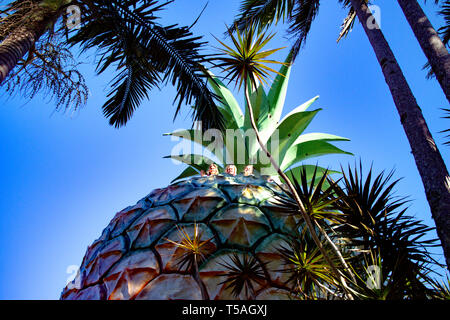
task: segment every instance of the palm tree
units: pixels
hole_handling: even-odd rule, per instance
[[[70,46],[79,45],[82,51],[92,48],[97,49],[98,63],[97,72],[101,73],[111,67],[115,67],[116,75],[112,82],[109,99],[103,106],[104,115],[110,119],[110,124],[118,127],[124,125],[130,118],[143,99],[147,98],[151,89],[169,82],[177,88],[177,95],[174,101],[177,105],[175,117],[180,110],[182,103],[195,104],[193,111],[193,120],[202,120],[204,128],[223,128],[222,117],[215,103],[216,96],[207,88],[207,74],[203,72],[202,64],[209,60],[209,56],[200,54],[199,50],[204,46],[201,37],[193,36],[190,28],[176,25],[162,26],[156,22],[155,14],[171,1],[161,4],[154,0],[20,0],[10,2],[2,13],[0,28],[0,83],[6,80],[10,73],[20,63],[22,71],[32,64],[34,60],[43,56],[39,50],[39,42],[46,35],[53,39],[62,32],[67,36],[58,38],[59,42]],[[66,12],[71,5],[76,5],[82,11],[81,28],[68,31],[65,25],[67,19]],[[60,68],[56,68],[49,62],[46,67],[52,67],[57,75],[61,72]],[[54,55],[58,56],[58,51],[54,51]]]
[[[429,62],[433,72],[441,86],[441,87],[450,103],[450,55],[445,45],[441,39],[438,33],[434,28],[419,4],[416,0],[397,0],[420,45]],[[435,0],[436,4],[439,0]]]
[[[361,23],[377,58],[397,109],[402,124],[412,150],[413,155],[422,180],[427,198],[440,240],[441,240],[447,264],[450,268],[450,178],[446,166],[429,130],[420,108],[391,49],[380,28],[376,25],[368,25],[367,21],[376,21],[365,0],[338,0],[349,10],[349,14],[342,27],[341,37],[347,34],[356,16]],[[282,19],[287,19],[290,24],[288,32],[295,35],[297,39],[293,47],[294,53],[298,53],[305,41],[310,30],[312,22],[318,13],[320,0],[244,0],[241,9],[241,13],[236,22],[238,28],[244,28],[248,24],[264,28],[273,22],[277,22]]]

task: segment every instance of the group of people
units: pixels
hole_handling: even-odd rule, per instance
[[[205,176],[212,176],[217,175],[219,174],[219,170],[218,166],[214,163],[211,163],[206,173],[203,169],[200,173],[202,177]],[[225,173],[234,176],[237,174],[237,167],[234,165],[227,165],[225,169]],[[244,176],[248,176],[253,175],[253,165],[247,165],[244,169]]]

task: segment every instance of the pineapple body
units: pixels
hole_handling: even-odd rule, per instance
[[[97,240],[88,248],[81,265],[78,277],[63,290],[60,299],[121,299],[165,299],[289,299],[289,274],[284,271],[285,267],[277,248],[286,247],[295,235],[296,217],[285,213],[273,200],[276,195],[284,192],[277,184],[252,176],[232,176],[226,175],[196,177],[154,191],[134,205],[118,212]],[[183,262],[189,251],[181,246],[183,234],[202,243],[196,269]],[[246,284],[251,284],[240,289],[230,277],[232,270],[238,277],[246,277],[245,272],[239,274],[241,267],[237,261],[252,261],[251,278]]]

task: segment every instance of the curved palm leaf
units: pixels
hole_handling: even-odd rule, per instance
[[[177,88],[177,94],[174,100],[177,104],[175,116],[179,113],[182,103],[190,104],[195,102],[193,120],[201,120],[205,129],[212,128],[223,129],[223,118],[214,101],[216,97],[208,88],[205,78],[209,77],[203,70],[202,64],[209,60],[208,56],[198,53],[205,43],[200,41],[201,37],[195,37],[188,27],[168,26],[161,26],[156,23],[155,13],[163,8],[167,3],[160,5],[155,1],[143,1],[136,7],[137,1],[113,1],[89,1],[85,6],[87,14],[83,19],[84,25],[68,41],[73,45],[78,44],[85,51],[91,48],[98,48],[100,57],[97,70],[100,74],[113,64],[120,73],[112,84],[108,102],[103,107],[105,116],[110,117],[110,124],[118,127],[124,125],[130,118],[143,99],[148,97],[148,91],[160,84],[169,82]]]

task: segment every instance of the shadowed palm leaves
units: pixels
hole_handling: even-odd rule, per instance
[[[148,98],[148,90],[162,83],[169,82],[177,88],[177,95],[174,102],[178,102],[175,116],[179,113],[182,103],[190,104],[195,102],[193,120],[201,120],[206,128],[223,128],[221,115],[218,111],[214,101],[214,96],[207,88],[201,64],[207,61],[209,56],[200,55],[199,50],[205,43],[199,41],[202,37],[195,37],[188,27],[179,27],[175,25],[164,27],[156,23],[154,14],[167,4],[158,5],[156,1],[143,1],[136,7],[138,1],[132,1],[124,4],[120,1],[94,1],[96,10],[86,17],[86,22],[80,30],[70,40],[70,44],[80,44],[84,50],[95,48],[100,48],[100,58],[97,71],[101,73],[114,63],[121,72],[116,78],[112,85],[112,90],[109,94],[110,98],[103,107],[105,115],[110,118],[110,124],[120,126],[126,123],[143,98]],[[87,12],[91,12],[87,6]]]
[[[389,279],[395,283],[388,294],[388,298],[402,298],[406,296],[412,298],[424,297],[427,290],[424,284],[429,278],[428,274],[432,271],[428,266],[435,261],[427,249],[436,245],[436,239],[426,240],[426,236],[433,228],[427,226],[407,214],[404,206],[407,202],[405,198],[397,198],[393,197],[393,191],[399,180],[391,181],[394,172],[385,175],[383,172],[373,178],[371,169],[364,179],[361,164],[359,169],[348,169],[341,180],[343,189],[336,188],[336,192],[339,197],[334,204],[335,208],[343,213],[341,223],[333,229],[352,246],[363,252],[378,252],[381,260],[381,274],[384,279]]]
[[[434,272],[431,266],[441,266],[434,259],[428,249],[437,245],[435,239],[427,239],[428,233],[433,229],[412,217],[407,215],[404,206],[407,202],[404,198],[396,198],[393,193],[398,180],[391,182],[393,172],[386,175],[383,172],[373,178],[372,170],[364,177],[361,164],[359,168],[344,170],[342,179],[334,182],[326,173],[314,182],[308,183],[306,171],[292,178],[306,211],[318,227],[322,227],[328,237],[324,243],[335,264],[340,266],[348,281],[351,289],[355,296],[362,299],[387,299],[426,298],[433,294],[427,283],[436,284],[429,275]],[[283,208],[289,214],[298,215],[298,227],[304,232],[304,223],[291,193],[287,192],[285,196],[278,196],[273,203]],[[380,285],[368,284],[374,271],[379,270]],[[291,258],[295,256],[293,247],[290,254]],[[286,248],[282,248],[282,252],[287,253]],[[305,241],[302,236],[298,242]],[[325,237],[325,233],[320,233],[321,237]]]
[[[431,283],[434,290],[431,295],[431,297],[435,299],[446,300],[450,300],[450,279],[448,275],[447,274],[447,278],[444,282],[444,280],[440,281],[434,280]]]
[[[265,281],[265,275],[260,263],[251,255],[246,253],[239,255],[235,253],[230,256],[230,262],[224,261],[219,264],[228,271],[222,276],[226,278],[221,284],[225,284],[227,288],[231,289],[232,294],[237,298],[243,294],[245,299],[254,299],[255,295],[255,286]]]
[[[445,25],[440,28],[439,31],[445,45],[447,46],[449,45],[450,37],[450,0],[444,0],[442,4],[440,9],[439,14],[444,17],[445,23]]]
[[[62,38],[58,39],[61,43],[79,46],[82,51],[96,48],[98,60],[97,72],[101,73],[110,68],[117,73],[111,84],[111,89],[108,95],[109,100],[103,105],[104,115],[110,119],[110,124],[118,127],[124,125],[131,117],[134,111],[150,93],[151,89],[170,82],[177,88],[177,94],[173,102],[177,104],[175,115],[176,117],[183,103],[196,105],[193,109],[193,120],[202,120],[204,128],[223,128],[223,119],[215,103],[215,96],[207,87],[207,74],[203,72],[203,64],[209,60],[209,56],[199,53],[204,44],[199,37],[193,35],[189,27],[181,27],[177,25],[163,26],[157,23],[155,14],[172,1],[161,4],[152,0],[107,0],[54,1],[50,0],[34,1],[24,1],[29,4],[29,12],[23,10],[16,12],[17,7],[23,8],[22,2],[13,1],[3,13],[7,15],[0,29],[0,35],[5,41],[0,44],[0,62],[11,70],[16,64],[15,58],[26,60],[32,55],[42,34],[54,34],[55,30],[67,32],[64,19],[65,10],[70,5],[80,6],[82,16],[80,29],[69,32],[70,37],[67,42]],[[21,19],[21,14],[25,16],[30,12],[34,13],[32,4],[44,9],[37,12],[43,17],[38,17],[35,28],[43,31],[26,30],[26,19]],[[13,41],[15,33],[29,37],[22,41]]]

